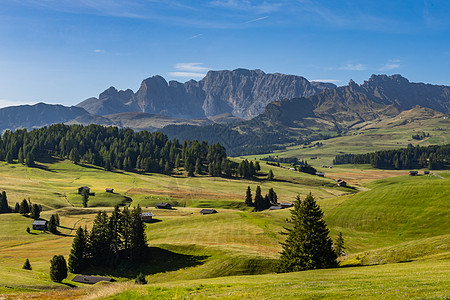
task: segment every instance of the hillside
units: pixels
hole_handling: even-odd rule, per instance
[[[392,284],[387,277],[381,278],[376,274],[386,273],[399,278],[398,286],[404,286],[406,280],[416,280],[409,270],[415,267],[417,276],[427,278],[418,285],[407,286],[409,295],[433,295],[442,290],[450,251],[448,214],[450,199],[446,191],[450,178],[450,173],[438,173],[443,179],[432,175],[419,177],[401,176],[402,171],[385,171],[366,170],[369,179],[372,172],[382,180],[361,180],[358,185],[367,191],[354,194],[351,189],[337,187],[331,177],[323,178],[280,168],[274,168],[276,182],[263,181],[264,175],[257,180],[234,180],[200,176],[189,178],[184,175],[143,174],[124,172],[108,172],[92,166],[75,165],[67,161],[40,164],[38,168],[30,168],[17,164],[0,163],[0,190],[6,190],[10,205],[27,197],[44,207],[43,217],[47,218],[57,211],[61,218],[60,235],[43,234],[35,230],[30,236],[24,230],[32,221],[17,214],[0,214],[0,257],[9,258],[0,260],[0,293],[19,293],[58,288],[48,278],[48,261],[53,254],[68,255],[75,227],[90,225],[98,209],[110,211],[114,205],[141,205],[145,211],[153,211],[156,222],[145,226],[151,253],[147,261],[135,266],[124,267],[117,271],[102,268],[88,269],[87,274],[114,276],[118,281],[126,281],[135,277],[138,271],[144,272],[151,284],[150,289],[166,286],[172,294],[180,285],[197,287],[197,278],[210,287],[202,292],[221,295],[223,287],[215,286],[219,281],[227,284],[226,291],[237,295],[245,278],[247,293],[261,296],[271,292],[280,292],[275,286],[288,282],[298,282],[293,278],[311,278],[310,285],[316,285],[320,281],[333,285],[339,276],[341,283],[360,294],[368,293],[378,279],[379,285]],[[260,184],[264,193],[273,186],[282,201],[292,201],[298,192],[303,196],[311,191],[318,199],[333,237],[339,232],[344,234],[347,255],[342,260],[343,265],[368,265],[407,261],[415,261],[407,264],[379,266],[375,269],[347,268],[260,277],[231,277],[205,281],[206,278],[245,274],[270,273],[272,264],[279,254],[282,228],[290,225],[284,221],[291,216],[287,210],[253,213],[242,206],[244,190],[249,186],[253,188]],[[120,282],[111,286],[84,287],[71,293],[80,296],[86,293],[118,293],[136,287]],[[90,197],[88,209],[81,208],[81,198],[77,193],[77,187],[88,184],[96,195]],[[157,210],[153,208],[154,202],[168,201],[177,207],[173,210]],[[256,290],[258,278],[265,278],[273,283],[274,288]],[[349,178],[361,170],[344,167],[332,169]],[[202,216],[199,212],[201,207],[216,207],[219,214]],[[30,260],[34,270],[25,272],[20,267],[27,256]],[[323,295],[342,297],[349,294],[327,289]],[[430,279],[440,284],[423,289]],[[114,188],[114,194],[104,193],[104,187]],[[430,268],[434,269],[434,277],[424,276]],[[267,173],[269,166],[262,163],[262,175]],[[187,295],[193,291],[181,289],[177,293]],[[367,289],[361,285],[361,279],[368,283]],[[67,295],[60,290],[57,295]]]

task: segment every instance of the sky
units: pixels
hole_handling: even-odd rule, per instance
[[[202,1],[152,0],[0,0],[0,107],[41,102],[74,105],[90,97],[96,97],[109,86],[137,91],[143,79],[159,74],[167,80],[187,81],[191,79],[200,80],[210,70],[232,70],[237,68],[260,69],[267,73],[279,73],[299,75],[311,81],[326,81],[345,86],[351,79],[360,84],[374,74],[400,74],[414,82],[450,85],[450,1],[414,0],[405,1],[365,0],[292,0],[270,1],[236,0],[206,0]]]

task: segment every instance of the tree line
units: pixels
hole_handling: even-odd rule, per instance
[[[211,145],[203,141],[185,141],[181,144],[177,139],[169,140],[167,136],[158,132],[151,133],[147,131],[134,132],[130,129],[120,129],[112,126],[108,127],[92,124],[87,126],[55,124],[50,126],[30,131],[24,129],[13,131],[6,130],[0,140],[0,159],[11,164],[14,160],[32,167],[36,160],[49,156],[56,156],[69,159],[75,163],[83,162],[102,167],[107,170],[118,169],[128,171],[141,171],[157,173],[171,173],[174,168],[184,168],[190,175],[208,173],[212,176],[232,175],[236,172],[234,164],[228,160],[225,148],[218,143]]]
[[[74,238],[68,261],[69,270],[73,273],[79,273],[89,265],[106,266],[114,266],[118,264],[120,260],[129,260],[134,261],[142,257],[147,246],[145,232],[145,226],[141,219],[141,208],[138,206],[130,211],[126,206],[121,212],[117,205],[109,217],[106,212],[100,211],[95,217],[91,231],[79,227]]]
[[[450,165],[450,144],[444,145],[435,145],[424,147],[410,145],[406,148],[393,150],[385,150],[362,154],[347,154],[337,155],[333,161],[333,164],[371,164],[373,168],[388,169],[409,169],[418,168],[441,169],[448,169]]]

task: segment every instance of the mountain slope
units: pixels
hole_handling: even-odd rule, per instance
[[[78,118],[80,122],[77,123],[83,123],[102,122],[102,118],[96,118],[92,116],[85,110],[79,107],[68,107],[61,105],[52,105],[43,103],[39,103],[34,105],[29,105],[13,106],[0,109],[0,131],[7,129],[13,130],[21,128],[25,128],[29,129],[34,128],[41,127],[56,123],[64,123]]]

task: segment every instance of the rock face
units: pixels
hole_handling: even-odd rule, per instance
[[[311,82],[300,76],[277,74],[266,74],[260,70],[237,69],[233,71],[211,71],[199,82],[192,80],[183,84],[175,81],[168,82],[160,76],[154,76],[143,81],[138,91],[134,95],[131,90],[119,91],[112,87],[100,94],[99,98],[90,98],[76,105],[84,108],[90,113],[102,115],[124,112],[143,112],[166,115],[179,118],[192,118],[211,117],[222,114],[228,114],[245,119],[250,119],[262,113],[267,105],[271,102],[289,98],[304,97],[312,96],[328,88],[336,88],[334,84],[315,82]]]

